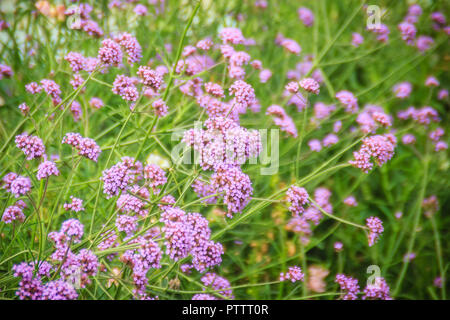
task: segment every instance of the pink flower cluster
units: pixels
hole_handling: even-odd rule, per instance
[[[160,221],[164,223],[163,231],[165,235],[166,252],[174,261],[187,257],[190,253],[192,256],[192,264],[195,269],[202,273],[209,268],[220,264],[222,260],[223,248],[220,243],[216,243],[210,240],[211,232],[209,225],[208,220],[198,213],[186,213],[178,207],[166,207],[162,213]]]
[[[29,133],[25,132],[16,136],[15,139],[16,146],[23,151],[26,156],[26,159],[29,160],[41,157],[45,152],[45,147],[42,141],[39,137],[35,136],[27,135]]]
[[[89,138],[83,138],[80,134],[76,133],[67,133],[63,138],[62,143],[71,145],[73,147],[77,150],[79,155],[87,158],[95,162],[97,162],[99,156],[101,152],[100,148],[93,139]]]
[[[30,192],[31,188],[31,181],[28,177],[20,176],[13,172],[9,173],[3,177],[2,181],[3,187],[6,191],[11,193],[17,198]]]
[[[290,281],[293,283],[297,281],[303,281],[304,279],[304,275],[300,267],[296,266],[292,266],[294,267],[289,267],[287,272],[286,273],[280,273],[279,281]]]
[[[63,206],[66,211],[71,211],[69,210],[76,212],[84,211],[85,209],[83,206],[83,200],[72,196],[70,196],[71,202],[72,203],[65,203]]]
[[[288,189],[287,193],[288,201],[290,204],[289,210],[293,213],[294,216],[297,216],[303,213],[305,210],[304,206],[308,204],[309,202],[308,198],[309,198],[308,192],[304,188],[293,185]]]
[[[55,162],[48,160],[46,160],[39,165],[37,175],[36,175],[38,180],[49,178],[51,175],[57,176],[59,175],[59,171],[56,166]]]
[[[382,165],[392,158],[394,154],[394,149],[396,145],[396,141],[395,137],[391,134],[387,134],[383,135],[376,135],[365,138],[363,142],[362,146],[359,151],[353,153],[355,159],[348,162],[355,167],[360,168],[363,172],[368,173],[373,167],[372,158],[378,166]]]
[[[343,274],[337,274],[336,277],[335,282],[339,284],[340,288],[343,293],[342,298],[344,300],[356,300],[358,297],[359,290],[360,288],[358,284],[358,280],[349,276],[347,276]]]
[[[370,246],[374,245],[384,230],[382,223],[382,222],[379,218],[375,217],[370,217],[366,219],[366,225],[369,229],[368,241],[369,245]]]
[[[292,119],[281,106],[275,105],[271,105],[273,106],[268,107],[266,113],[267,115],[271,115],[274,116],[273,120],[274,118],[275,125],[279,126],[281,130],[287,133],[293,137],[296,138],[298,135],[297,129],[293,120]]]
[[[139,93],[135,85],[137,81],[136,79],[123,75],[117,75],[113,83],[113,85],[112,92],[122,97],[122,99],[129,101],[133,101],[133,102],[137,100],[139,96]]]

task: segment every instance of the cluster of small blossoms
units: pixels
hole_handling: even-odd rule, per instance
[[[306,27],[309,27],[313,25],[314,21],[314,15],[310,9],[304,7],[300,7],[297,12],[299,18]]]
[[[326,135],[323,140],[322,143],[324,147],[328,147],[337,143],[338,143],[339,139],[336,134],[331,133],[327,135]]]
[[[62,100],[60,96],[61,95],[61,91],[59,86],[55,81],[47,79],[41,79],[40,83],[45,92],[51,97],[52,101],[55,106],[61,103]]]
[[[93,139],[89,138],[83,138],[80,134],[76,133],[68,133],[63,137],[62,142],[64,144],[69,144],[77,150],[79,155],[87,158],[95,162],[97,162],[99,156],[101,152],[100,148]]]
[[[0,65],[0,80],[4,78],[4,77],[9,78],[14,74],[11,67],[7,65],[1,64]]]
[[[223,98],[224,96],[224,91],[221,85],[212,82],[204,83],[205,91],[215,97],[219,98]]]
[[[402,39],[403,40],[409,45],[413,45],[415,42],[415,38],[417,30],[413,23],[406,22],[404,21],[398,25],[398,28],[401,33]]]
[[[308,145],[311,151],[316,152],[318,152],[322,150],[322,148],[321,141],[317,139],[310,139],[312,140],[308,141]]]
[[[345,106],[345,111],[349,113],[356,113],[358,110],[358,104],[357,99],[353,94],[352,92],[346,90],[342,90],[342,91],[337,92],[335,97]]]
[[[142,49],[140,45],[135,37],[128,33],[124,32],[124,33],[119,34],[114,37],[114,41],[115,41],[124,49],[127,54],[127,61],[131,66],[135,63],[140,61],[142,57]]]
[[[201,279],[202,283],[207,287],[209,287],[213,290],[217,291],[220,290],[218,293],[226,298],[230,299],[234,299],[233,292],[232,294],[231,286],[228,280],[214,273],[206,273]]]
[[[13,266],[12,270],[13,272],[13,276],[17,278],[21,278],[18,289],[15,294],[22,300],[28,299],[33,300],[42,300],[43,298],[44,285],[41,280],[41,278],[49,276],[51,271],[52,267],[48,262],[43,261],[36,263],[29,263],[23,262],[19,264]],[[37,270],[36,274],[34,274],[36,264],[39,266]]]
[[[312,78],[305,78],[301,80],[300,80],[299,84],[305,91],[316,94],[319,94],[320,90],[320,86],[318,82]]]
[[[335,250],[335,252],[341,252],[343,250],[343,246],[342,242],[335,242],[333,246]]]
[[[132,270],[133,281],[136,287],[134,291],[135,295],[139,296],[142,298],[147,296],[146,291],[146,286],[148,282],[147,274],[151,267],[157,269],[162,268],[160,263],[162,256],[162,251],[158,244],[148,236],[140,236],[135,239],[131,240],[129,244],[139,244],[139,248],[125,251],[121,257],[121,261],[129,265]]]
[[[241,31],[237,28],[229,27],[227,27],[222,29],[219,33],[219,37],[222,41],[225,44],[229,43],[234,45],[238,44],[242,44],[246,41]]]
[[[168,206],[163,208],[160,221],[164,223],[163,231],[165,239],[166,252],[174,261],[187,257],[190,253],[192,257],[192,266],[200,272],[204,272],[205,270],[221,263],[222,261],[223,248],[220,243],[216,243],[210,240],[211,232],[208,221],[198,213],[186,213],[178,207],[170,207]]]
[[[102,180],[104,184],[103,189],[103,193],[107,195],[107,198],[110,198],[114,196],[118,195],[121,190],[125,190],[128,186],[132,178],[130,174],[129,169],[123,162],[119,162],[110,168],[103,171],[102,176]]]
[[[290,281],[293,283],[297,281],[304,281],[304,275],[300,267],[296,266],[292,266],[294,267],[289,267],[287,272],[286,273],[280,273],[279,281]]]
[[[319,119],[319,120],[328,118],[333,111],[335,111],[336,107],[335,105],[326,105],[326,104],[322,102],[318,102],[314,104],[314,120]]]
[[[142,83],[146,86],[153,89],[155,92],[159,90],[163,83],[163,79],[162,75],[158,72],[153,70],[150,68],[146,66],[140,66],[138,70],[138,75],[141,79]]]
[[[158,117],[163,117],[167,115],[168,113],[168,107],[164,101],[165,100],[160,99],[156,99],[152,104],[152,108],[154,109],[155,113]]]
[[[102,44],[98,52],[98,60],[107,66],[118,66],[122,61],[123,56],[122,53],[120,45],[113,40],[111,39],[106,39],[102,41]]]
[[[59,175],[59,171],[56,165],[53,161],[47,160],[43,161],[38,167],[38,171],[36,176],[38,180],[49,178],[51,175],[57,176]]]
[[[45,152],[45,147],[42,140],[38,137],[29,135],[25,132],[15,137],[15,142],[17,147],[22,150],[25,155],[27,160],[31,160],[32,159],[41,157]]]
[[[3,187],[6,191],[11,193],[17,198],[18,198],[23,195],[26,195],[31,189],[31,181],[28,177],[20,176],[13,172],[9,173],[3,177],[2,181]]]
[[[237,80],[230,86],[229,90],[230,94],[235,96],[235,102],[234,100],[235,107],[239,109],[240,110],[244,110],[255,102],[256,96],[255,98],[255,93],[253,87],[244,81],[240,80]]]
[[[429,106],[424,106],[423,108],[417,109],[413,107],[410,107],[405,110],[402,110],[397,113],[397,117],[403,120],[411,119],[423,125],[428,125],[432,122],[439,122],[440,120],[439,114],[436,110]]]
[[[275,125],[279,126],[281,130],[287,133],[293,137],[295,138],[298,136],[298,132],[294,122],[293,120],[286,112],[281,106],[275,105],[271,105],[273,106],[268,107],[266,111],[266,115],[271,115],[275,118],[273,118]]]
[[[392,90],[396,97],[400,99],[404,99],[409,97],[412,91],[412,84],[409,82],[402,82],[393,86]]]
[[[1,219],[4,223],[9,224],[18,221],[22,222],[25,220],[25,216],[23,212],[23,208],[21,207],[20,203],[16,203],[15,205],[10,206],[6,208]]]
[[[421,52],[424,52],[430,49],[434,42],[433,38],[432,38],[428,36],[422,35],[418,37],[416,41],[416,45],[417,49]]]
[[[122,99],[129,101],[135,101],[139,98],[139,93],[135,85],[137,81],[135,78],[133,78],[123,75],[117,75],[113,83],[113,85],[112,92],[122,97]]]
[[[384,278],[378,276],[373,284],[367,284],[367,285],[363,292],[364,294],[362,297],[363,300],[377,300],[375,299],[384,300],[392,300],[391,296],[390,295],[390,289],[386,282]]]
[[[161,169],[158,165],[154,164],[149,164],[144,167],[144,178],[149,182],[148,185],[152,188],[153,188],[154,192],[157,193],[158,187],[163,185],[167,182],[167,178],[165,173],[163,169]]]
[[[218,169],[211,177],[213,188],[219,193],[223,193],[224,202],[227,206],[227,216],[232,218],[233,213],[241,212],[249,202],[253,192],[252,183],[249,177],[238,167],[232,167],[228,169]]]
[[[42,91],[42,86],[38,85],[36,82],[32,82],[26,85],[25,86],[26,91],[32,94],[36,94]]]
[[[385,24],[379,23],[377,24],[372,24],[367,26],[367,30],[377,35],[376,39],[381,42],[387,42],[389,39],[390,30],[389,29]]]
[[[84,57],[81,53],[77,52],[69,52],[64,58],[70,65],[71,68],[73,72],[77,74],[79,71],[83,70],[87,72],[92,72],[97,66],[99,62],[99,60],[95,57]]]
[[[374,245],[376,241],[377,241],[384,230],[382,223],[382,222],[379,218],[375,217],[370,217],[366,219],[366,225],[369,229],[368,240],[369,247],[370,246]]]
[[[363,142],[362,146],[359,151],[353,153],[354,157],[354,160],[349,161],[350,164],[362,170],[363,172],[368,173],[373,167],[372,158],[378,166],[382,165],[392,158],[396,144],[396,138],[391,134],[387,134],[383,135],[376,135],[365,138]]]
[[[25,116],[29,113],[30,109],[28,105],[25,103],[23,103],[18,106],[18,107],[20,111],[21,111],[24,116]]]
[[[337,274],[336,277],[335,282],[339,284],[340,288],[340,289],[343,293],[341,297],[344,300],[356,300],[358,297],[358,295],[360,288],[358,284],[358,280],[349,276],[347,276],[343,274]]]
[[[388,115],[384,112],[383,108],[375,105],[366,105],[362,111],[357,115],[356,121],[360,126],[360,130],[364,133],[375,133],[377,128],[380,126],[386,127],[390,127],[392,124],[392,117]]]
[[[360,34],[355,32],[353,33],[352,34],[352,40],[351,42],[352,46],[357,47],[359,47],[364,41],[364,37]]]
[[[348,197],[344,199],[343,203],[348,206],[351,207],[356,207],[358,206],[358,202],[356,200],[354,196],[348,196]]]
[[[243,164],[249,158],[258,156],[262,148],[259,132],[255,130],[248,130],[240,126],[233,120],[221,117],[217,117],[205,120],[206,130],[196,128],[188,130],[184,134],[183,141],[194,149],[199,155],[199,163],[204,170],[215,170],[222,169]]]
[[[84,211],[85,209],[83,206],[83,200],[72,196],[70,196],[71,202],[69,203],[65,203],[63,206],[66,211],[72,211],[77,212]]]
[[[406,145],[413,144],[416,142],[416,139],[414,135],[410,134],[405,134],[402,138],[402,143]]]
[[[307,192],[304,188],[293,185],[288,189],[287,193],[288,201],[290,204],[289,209],[293,214],[294,216],[298,216],[298,215],[303,213],[305,210],[304,206],[308,204],[309,200],[308,201],[309,196]]]
[[[97,97],[92,97],[89,102],[92,107],[96,109],[101,109],[104,105],[103,101],[99,98]]]
[[[74,121],[77,122],[80,120],[83,113],[80,103],[76,101],[73,101],[70,107],[70,110],[72,114]]]
[[[409,6],[407,14],[404,20],[405,21],[413,24],[417,23],[417,22],[419,18],[422,14],[422,8],[417,4],[413,4]]]

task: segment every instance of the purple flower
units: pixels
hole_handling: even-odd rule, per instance
[[[375,217],[370,217],[366,219],[366,225],[369,229],[369,233],[368,238],[369,246],[372,246],[378,239],[384,230],[383,225],[382,227],[382,222],[379,218]]]
[[[322,147],[320,140],[316,139],[313,139],[308,142],[308,146],[310,147],[311,151],[313,151],[317,152],[321,151]]]
[[[364,39],[362,35],[358,33],[354,32],[353,34],[352,32],[352,40],[351,44],[355,47],[358,47],[363,43]]]
[[[37,174],[37,178],[38,180],[45,179],[51,176],[52,175],[58,176],[59,175],[59,171],[57,168],[55,163],[51,161],[47,160],[46,160],[39,165]]]
[[[146,86],[150,87],[156,91],[158,91],[162,84],[163,80],[162,75],[156,71],[153,70],[146,66],[140,66],[138,70],[138,76],[142,79],[142,83]]]
[[[16,146],[23,151],[26,156],[26,159],[29,160],[41,157],[45,152],[45,147],[42,141],[39,137],[29,135],[25,132],[16,136],[15,139]]]
[[[337,92],[336,94],[336,98],[344,105],[346,109],[345,111],[349,113],[356,113],[358,109],[358,106],[357,99],[353,94],[352,92],[344,90]]]
[[[308,92],[314,93],[315,94],[319,94],[320,89],[320,85],[312,78],[303,78],[299,83],[300,87],[301,87]]]
[[[308,198],[309,198],[308,192],[304,188],[293,185],[287,190],[288,203],[289,201],[290,205],[289,210],[296,216],[304,212],[304,206],[308,204],[309,202]]]
[[[65,203],[63,206],[66,211],[73,210],[71,211],[77,212],[84,211],[85,209],[83,206],[83,200],[72,196],[70,196],[71,202],[72,203]]]
[[[23,213],[22,208],[16,205],[14,205],[6,208],[1,219],[4,223],[9,224],[13,222],[18,221],[22,222],[25,220],[25,216]]]
[[[132,101],[136,101],[138,98],[139,94],[137,89],[135,85],[135,79],[128,77],[124,75],[117,75],[113,83],[113,87],[112,91],[116,94],[121,96],[123,100]]]
[[[27,177],[19,176],[11,182],[10,189],[12,194],[17,198],[28,193],[31,189],[31,180]]]
[[[300,267],[296,266],[294,266],[288,268],[288,272],[285,273],[287,274],[281,273],[280,274],[279,280],[282,281],[290,281],[293,283],[297,281],[304,281],[304,275]]]
[[[122,52],[119,44],[118,44],[114,41],[111,39],[106,39],[102,41],[102,45],[99,50],[98,53],[98,60],[105,64],[107,66],[113,65],[115,66],[119,65],[122,61]]]
[[[241,32],[238,28],[228,27],[227,28],[223,28],[219,33],[219,37],[225,45],[227,43],[234,44],[240,44],[244,43],[245,39]]]
[[[372,300],[376,299],[387,300],[393,300],[390,296],[390,290],[384,278],[378,276],[373,284],[367,284],[366,288],[364,290],[364,294],[362,297],[363,300]]]
[[[302,7],[298,9],[298,16],[305,26],[309,27],[313,25],[314,21],[314,15],[310,9],[303,7]]]
[[[213,290],[220,290],[218,293],[228,298],[229,299],[234,299],[229,281],[225,278],[221,277],[214,273],[206,273],[201,279],[202,283],[206,286],[209,287]]]
[[[360,288],[358,284],[358,280],[346,275],[342,274],[338,274],[337,273],[335,282],[338,283],[343,294],[342,297],[343,300],[356,300]]]

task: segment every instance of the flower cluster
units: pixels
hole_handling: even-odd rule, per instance
[[[32,159],[41,157],[45,152],[45,147],[42,140],[38,137],[29,135],[25,132],[15,137],[15,142],[17,147],[22,150],[25,155],[27,160],[31,160]]]
[[[89,138],[83,138],[80,134],[76,133],[68,133],[63,137],[62,144],[69,144],[77,150],[79,155],[87,158],[95,162],[97,162],[99,156],[101,152],[100,148],[93,139]]]
[[[290,281],[293,283],[297,281],[303,281],[304,279],[304,275],[300,267],[296,266],[292,266],[294,267],[289,267],[287,272],[286,273],[280,273],[280,281]]]
[[[386,134],[384,135],[375,135],[364,139],[362,146],[359,151],[353,153],[354,157],[349,163],[355,167],[360,168],[363,172],[368,173],[373,167],[372,158],[378,166],[382,165],[392,158],[396,144],[396,140],[394,136],[390,134]]]

